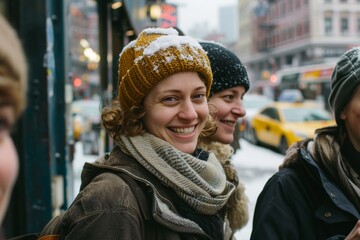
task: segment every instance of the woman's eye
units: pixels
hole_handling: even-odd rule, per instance
[[[222,99],[229,100],[233,100],[234,99],[234,95],[226,95],[222,97],[224,98]]]
[[[173,97],[166,97],[161,100],[164,102],[173,102],[177,101],[177,98]]]
[[[205,98],[206,95],[204,93],[200,93],[193,96],[195,97],[192,98],[197,99],[201,99]]]

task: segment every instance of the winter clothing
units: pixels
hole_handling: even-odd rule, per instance
[[[181,198],[191,207],[200,213],[209,215],[214,214],[220,210],[225,205],[227,200],[234,189],[234,185],[226,181],[226,177],[223,171],[219,171],[220,163],[212,153],[206,161],[199,161],[199,159],[174,148],[174,147],[165,141],[154,136],[148,133],[132,137],[121,136],[121,140],[117,143],[124,151],[135,158],[139,162],[149,171],[163,182],[163,184],[173,189],[177,194]]]
[[[208,93],[211,86],[212,76],[209,60],[199,44],[190,37],[178,36],[174,29],[144,29],[136,40],[127,45],[120,56],[119,71],[119,94],[111,106],[104,109],[102,116],[104,124],[114,141],[115,147],[107,160],[103,159],[92,165],[86,164],[83,171],[81,191],[73,203],[61,218],[49,224],[41,235],[53,233],[52,229],[59,229],[61,239],[171,239],[180,240],[191,239],[226,240],[232,237],[226,225],[224,207],[235,188],[234,184],[227,181],[226,176],[215,156],[202,150],[197,150],[192,154],[184,153],[162,139],[156,137],[143,126],[142,121],[143,112],[133,111],[158,82],[178,72],[198,72],[205,83]],[[198,127],[206,118],[201,119],[195,127],[179,116],[179,125],[173,126],[174,132]],[[134,126],[130,134],[116,130],[125,126],[129,120],[128,115],[139,125]],[[180,102],[192,100],[192,94],[184,97],[186,89],[181,89]],[[206,102],[202,101],[202,107],[206,109]],[[197,141],[191,141],[194,149]],[[147,113],[151,109],[146,107]]]
[[[1,64],[0,71],[0,91],[7,95],[7,100],[10,100],[13,105],[15,109],[16,116],[18,117],[21,113],[25,107],[26,102],[27,76],[27,67],[22,47],[18,37],[14,30],[11,27],[4,18],[0,14],[0,34],[1,38],[0,45],[0,60]]]
[[[207,54],[209,58],[213,75],[213,83],[211,88],[210,95],[211,96],[226,89],[238,86],[243,86],[246,92],[249,88],[250,84],[246,69],[245,67],[237,56],[227,48],[219,43],[211,41],[200,41],[200,44]]]
[[[209,94],[212,78],[212,74],[208,57],[202,48],[196,40],[188,36],[178,36],[178,32],[172,28],[167,29],[153,28],[142,30],[137,39],[129,43],[123,50],[120,55],[119,66],[119,84],[118,98],[123,109],[128,109],[132,106],[139,106],[142,100],[157,83],[175,73],[190,71],[197,72],[201,74],[207,88],[207,94]]]
[[[358,84],[360,84],[360,47],[356,47],[346,52],[341,56],[334,69],[331,80],[331,90],[329,98],[329,102],[331,109],[334,113],[337,124],[341,124],[340,114],[346,104],[350,100],[353,91]]]
[[[141,140],[132,137],[124,140],[121,144],[113,149],[108,159],[102,159],[96,164],[85,164],[82,175],[81,191],[73,203],[59,221],[52,226],[47,226],[41,236],[51,233],[51,229],[56,229],[60,226],[61,239],[159,239],[183,239],[219,239],[212,236],[218,236],[219,232],[226,236],[224,239],[230,239],[230,234],[223,231],[223,218],[220,210],[214,215],[198,214],[198,210],[204,212],[214,207],[201,207],[202,203],[196,206],[185,204],[188,200],[175,192],[186,191],[182,185],[176,186],[173,177],[177,176],[179,180],[185,177],[185,183],[187,176],[197,176],[196,172],[201,169],[207,170],[200,165],[194,165],[188,160],[189,166],[194,172],[178,169],[179,172],[169,175],[171,182],[160,174],[153,173],[157,167],[166,167],[175,172],[175,168],[157,165],[150,166],[146,159],[140,160],[140,156],[132,157],[127,153],[133,146],[141,155],[142,149],[137,144],[147,140],[156,152],[150,152],[146,158],[158,158],[168,154],[172,156],[177,152],[167,146],[163,147],[156,144],[156,140],[145,138]],[[197,221],[207,221],[214,224],[216,218],[221,220],[221,226],[216,230],[209,228],[206,233]],[[192,179],[200,185],[205,184],[210,181],[199,176]],[[197,195],[199,201],[205,198],[210,188],[200,191]],[[172,165],[171,161],[175,161],[184,154],[180,154],[176,157],[168,157],[167,164]],[[226,203],[227,189],[223,194],[214,194],[213,197],[219,199],[222,195]],[[130,178],[138,184],[137,188],[126,179]],[[198,217],[193,219],[189,216],[191,212]],[[179,205],[186,206],[184,211]],[[189,186],[193,189],[197,186]],[[153,170],[148,170],[148,166]],[[126,174],[127,178],[122,175]]]
[[[249,217],[248,208],[248,199],[245,193],[245,188],[242,182],[239,181],[236,171],[231,162],[231,158],[233,154],[233,150],[228,144],[224,144],[217,142],[213,142],[206,144],[202,143],[198,146],[209,152],[214,153],[217,158],[221,163],[226,175],[228,181],[233,183],[236,187],[235,190],[230,197],[226,205],[227,207],[227,217],[230,226],[233,232],[240,229],[245,226],[248,221]]]
[[[290,147],[279,172],[274,175],[266,184],[257,201],[254,218],[251,240],[264,239],[344,239],[351,231],[360,217],[359,210],[355,200],[359,198],[351,188],[347,189],[344,184],[349,185],[349,179],[354,179],[360,177],[351,171],[349,172],[347,157],[344,153],[340,151],[341,147],[337,138],[337,127],[328,127],[317,131],[314,141],[308,139]],[[332,174],[341,173],[348,181],[343,181]],[[332,163],[342,163],[337,165]]]

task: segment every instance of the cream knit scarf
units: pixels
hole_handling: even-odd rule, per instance
[[[148,133],[142,133],[144,134],[132,137],[122,136],[116,143],[123,151],[133,157],[143,166],[161,181],[164,185],[173,189],[177,194],[181,198],[191,207],[198,212],[202,214],[212,215],[219,211],[226,203],[234,189],[234,185],[226,181],[226,177],[220,163],[212,153],[206,162],[178,150],[168,143]]]

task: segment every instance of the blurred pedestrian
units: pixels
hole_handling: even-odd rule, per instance
[[[200,147],[210,152],[214,153],[221,163],[227,176],[228,181],[232,182],[236,186],[236,189],[229,199],[227,206],[227,218],[233,234],[238,230],[245,226],[248,220],[248,200],[244,192],[245,188],[243,184],[239,181],[237,172],[231,162],[231,158],[235,150],[229,145],[235,141],[239,141],[239,139],[234,139],[234,131],[239,131],[236,128],[238,119],[245,115],[245,109],[243,103],[243,98],[246,92],[249,88],[249,80],[246,69],[238,57],[227,48],[219,43],[211,41],[200,41],[200,44],[207,54],[209,58],[213,75],[213,83],[210,92],[210,97],[208,98],[210,109],[210,113],[216,122],[217,130],[215,134],[201,139]]]
[[[57,228],[62,239],[209,239],[219,240],[224,239],[224,207],[235,186],[228,182],[219,162],[214,155],[197,148],[199,136],[205,137],[216,132],[216,125],[211,119],[207,102],[212,80],[212,73],[207,55],[196,40],[188,36],[179,36],[175,29],[148,28],[142,31],[136,40],[129,43],[120,54],[119,65],[119,86],[118,95],[111,105],[104,108],[102,114],[103,124],[116,144],[109,156],[93,164],[85,164],[82,174],[81,191],[64,215],[48,225],[42,234],[52,234],[51,230]]]
[[[17,119],[24,110],[26,99],[27,73],[27,68],[25,58],[22,47],[17,35],[14,30],[9,24],[4,17],[0,15],[0,34],[1,38],[0,45],[0,122],[1,126],[0,131],[0,226],[2,222],[7,209],[11,194],[18,172],[18,155],[11,136],[11,130]],[[2,238],[0,229],[0,239]]]
[[[346,52],[341,56],[334,69],[330,84],[329,104],[336,120],[336,126],[323,128],[316,130],[314,139],[307,139],[299,142],[288,149],[285,159],[279,170],[266,184],[258,198],[254,216],[253,228],[251,240],[270,239],[360,239],[360,106],[360,46]]]

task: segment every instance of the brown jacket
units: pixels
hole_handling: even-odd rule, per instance
[[[47,225],[41,235],[51,234],[55,231],[60,233],[60,239],[72,239],[70,240],[83,239],[89,240],[96,239],[126,239],[138,240],[156,239],[160,240],[164,239],[181,240],[201,240],[213,239],[202,231],[202,229],[195,223],[178,215],[176,209],[176,204],[169,193],[169,189],[164,186],[134,159],[123,153],[119,149],[115,149],[117,158],[111,157],[100,164],[92,164],[86,163],[83,169],[81,191],[67,211],[53,223]],[[229,235],[223,239],[229,239]]]

